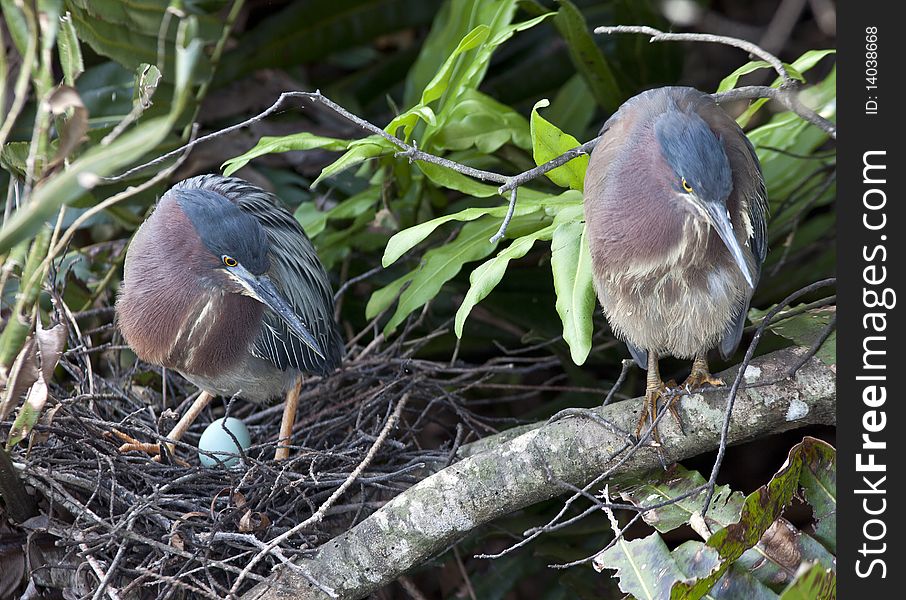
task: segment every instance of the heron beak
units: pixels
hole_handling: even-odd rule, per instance
[[[314,337],[307,327],[294,312],[289,303],[277,289],[271,280],[266,275],[255,276],[243,269],[235,274],[246,289],[251,297],[260,302],[279,316],[298,337],[313,351],[324,360],[324,354]]]
[[[732,226],[729,215],[724,205],[720,203],[705,202],[704,204],[709,223],[716,231],[727,248],[730,252],[745,278],[749,286],[754,289],[754,281],[747,262],[744,256],[743,251],[737,239]]]

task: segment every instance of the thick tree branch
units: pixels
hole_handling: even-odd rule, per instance
[[[320,547],[312,558],[295,561],[299,569],[279,569],[274,583],[262,583],[244,597],[257,600],[284,598],[324,598],[324,593],[308,581],[308,577],[335,591],[340,598],[360,598],[388,583],[447,548],[452,543],[493,520],[534,503],[563,493],[565,485],[581,486],[621,461],[614,476],[659,467],[662,459],[653,447],[627,452],[625,436],[618,430],[631,430],[638,419],[642,398],[603,406],[594,412],[618,427],[603,427],[598,419],[572,418],[516,428],[462,448],[460,461],[421,481],[347,532]],[[835,424],[835,369],[811,357],[791,379],[787,370],[809,351],[803,347],[778,351],[752,361],[745,373],[746,387],[739,392],[728,437],[731,444],[810,424]],[[720,441],[727,390],[723,388],[683,397],[681,410],[688,435],[682,435],[671,420],[661,421],[660,431],[670,459],[679,460],[716,449]],[[734,380],[735,368],[721,374],[725,381]],[[291,595],[277,588],[295,590]]]

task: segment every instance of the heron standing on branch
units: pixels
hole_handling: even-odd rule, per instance
[[[646,403],[636,432],[638,436],[647,419],[656,419],[659,400],[666,390],[658,369],[658,356],[667,355],[694,360],[691,373],[682,387],[690,391],[705,384],[722,385],[708,370],[707,351],[718,346],[724,359],[730,356],[739,344],[749,306],[766,254],[766,191],[756,151],[738,125],[706,94],[688,87],[666,87],[646,91],[626,101],[604,125],[601,138],[591,154],[583,188],[586,230],[593,266],[593,278],[598,298],[614,333],[626,342],[634,359],[647,372]],[[667,405],[679,423],[675,406]]]
[[[133,238],[126,257],[123,286],[116,305],[118,324],[126,341],[143,361],[178,371],[203,392],[167,437],[178,441],[213,396],[238,396],[260,404],[287,397],[280,433],[281,443],[291,435],[299,394],[298,382],[303,374],[327,375],[339,366],[345,348],[334,318],[334,302],[329,280],[310,240],[292,215],[281,206],[275,196],[240,179],[207,174],[182,181],[167,192]],[[280,446],[276,457],[285,459],[289,449]]]

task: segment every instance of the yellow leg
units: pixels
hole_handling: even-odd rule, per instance
[[[289,456],[289,446],[279,444],[289,441],[295,421],[301,389],[302,381],[300,377],[289,391],[286,400],[282,417],[277,449],[275,453],[275,461],[286,460]]]
[[[199,396],[188,410],[168,434],[167,438],[173,441],[179,441],[184,434],[214,397],[214,396],[203,390]],[[175,445],[169,442],[167,445],[171,455],[175,450]]]
[[[640,437],[645,424],[649,420],[653,425],[658,415],[658,402],[667,392],[667,387],[662,380],[659,372],[658,357],[656,352],[648,351],[648,365],[646,387],[645,404],[636,429],[636,437]],[[677,423],[683,433],[683,425],[679,414],[674,404],[676,398],[672,396],[667,398],[666,406]],[[656,425],[651,433],[655,442],[661,443],[660,436]]]
[[[684,382],[682,386],[685,390],[692,391],[698,389],[707,384],[714,386],[721,386],[726,385],[724,381],[711,375],[708,366],[706,353],[702,352],[695,357],[690,375]]]

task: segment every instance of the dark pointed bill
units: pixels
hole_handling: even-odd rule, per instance
[[[247,286],[255,299],[261,302],[279,316],[304,343],[321,358],[325,357],[319,345],[307,327],[294,312],[289,304],[267,276],[256,277],[244,270],[237,274]]]
[[[742,272],[749,286],[754,289],[754,280],[740,245],[733,230],[728,214],[723,206],[718,204],[706,203],[706,209],[712,226],[717,232],[723,242],[730,252],[739,268]]]

